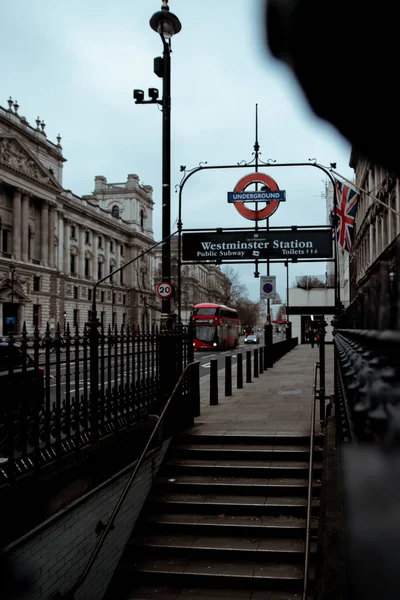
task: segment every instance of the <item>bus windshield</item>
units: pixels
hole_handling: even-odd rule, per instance
[[[214,342],[216,327],[212,326],[197,326],[195,329],[195,338],[203,342],[213,343]]]
[[[206,307],[204,308],[195,308],[193,312],[193,315],[216,315],[218,309],[214,307]]]

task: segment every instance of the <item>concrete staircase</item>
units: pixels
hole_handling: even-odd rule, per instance
[[[187,433],[181,435],[171,447],[114,576],[107,599],[212,600],[226,598],[232,600],[287,600],[301,597],[303,582],[309,452],[309,437],[301,435],[204,435]],[[322,453],[322,437],[317,437],[314,458],[312,520],[312,532],[316,534],[318,516]],[[315,538],[311,545],[310,588],[313,586],[315,547]]]

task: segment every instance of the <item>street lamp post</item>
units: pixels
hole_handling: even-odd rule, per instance
[[[154,73],[163,79],[163,91],[162,100],[158,100],[158,90],[154,88],[148,89],[150,100],[144,100],[144,91],[135,89],[133,93],[136,104],[149,104],[156,103],[161,105],[163,114],[162,125],[162,239],[166,240],[162,249],[162,278],[163,282],[171,283],[171,244],[170,240],[171,226],[171,55],[171,38],[181,30],[181,24],[179,20],[169,9],[168,0],[163,0],[161,10],[153,14],[150,20],[150,27],[160,35],[163,45],[163,57],[154,58]],[[162,299],[161,329],[171,329],[173,321],[171,311],[171,297]]]

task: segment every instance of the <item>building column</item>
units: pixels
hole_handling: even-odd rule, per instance
[[[104,238],[104,250],[105,266],[103,276],[109,275],[110,271],[110,249],[109,251],[110,245],[110,240],[105,235]],[[110,283],[110,280],[108,280],[107,283]]]
[[[90,268],[90,275],[92,279],[92,280],[97,281],[97,270],[98,254],[97,243],[98,245],[97,237],[94,231],[92,233],[92,258]]]
[[[46,201],[42,201],[41,212],[41,261],[44,266],[48,266],[49,258],[49,206]]]
[[[79,256],[78,258],[79,262],[77,270],[79,275],[81,278],[85,278],[85,233],[84,228],[80,226],[79,229],[78,236],[79,252]]]
[[[21,198],[22,194],[19,189],[14,189],[13,202],[13,255],[15,259],[19,260],[21,257],[21,218],[22,214],[21,203]]]
[[[54,238],[55,234],[56,216],[56,210],[54,206],[50,205],[49,210],[49,231],[48,235],[49,241],[49,265],[52,269],[56,266],[55,261],[55,249]]]
[[[69,220],[64,217],[64,247],[63,249],[64,253],[63,257],[64,261],[64,275],[69,276],[70,274],[70,238],[71,232],[70,228],[71,224]]]
[[[64,214],[57,210],[57,223],[58,243],[58,247],[57,266],[59,271],[62,272],[64,271],[63,257],[64,253]]]
[[[24,194],[22,198],[21,223],[21,257],[23,261],[28,261],[29,251],[29,195]]]

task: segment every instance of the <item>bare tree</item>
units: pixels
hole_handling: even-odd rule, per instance
[[[253,302],[248,299],[240,299],[235,303],[234,307],[238,312],[242,326],[249,326],[253,328],[256,327],[259,321],[259,314],[260,306],[259,302]]]
[[[276,319],[274,320],[283,320],[284,316],[286,316],[286,304],[282,304],[279,308],[276,315]]]
[[[296,283],[296,287],[307,290],[309,289],[316,288],[323,288],[325,287],[325,283],[317,276],[307,275],[303,275],[305,276],[298,277]]]
[[[246,287],[240,280],[240,275],[230,265],[223,267],[222,271],[226,278],[225,284],[223,288],[220,293],[221,295],[221,302],[227,305],[234,307],[241,299],[245,298],[248,292]]]

